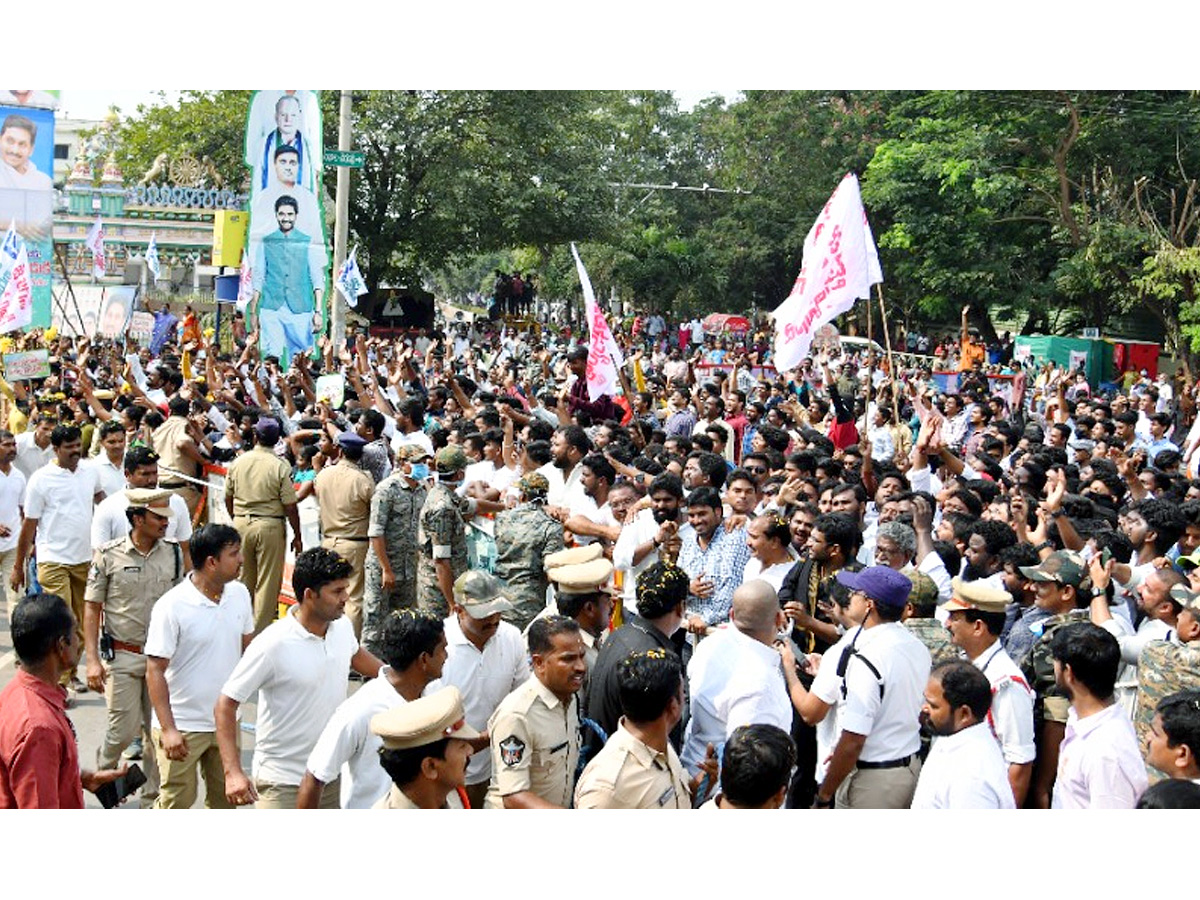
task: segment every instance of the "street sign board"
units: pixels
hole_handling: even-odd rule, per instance
[[[324,150],[323,161],[325,165],[330,166],[356,168],[362,168],[365,161],[365,151]]]

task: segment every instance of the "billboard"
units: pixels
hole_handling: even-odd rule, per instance
[[[258,345],[263,356],[277,356],[283,361],[314,348],[314,333],[324,328],[324,299],[329,265],[321,198],[322,132],[318,93],[314,91],[257,91],[252,97],[247,119],[245,162],[251,171],[252,183],[247,251],[251,269],[251,295],[247,309],[250,325],[259,332]]]
[[[47,327],[50,323],[52,254],[53,246],[52,222],[55,197],[53,185],[54,109],[42,108],[37,104],[52,104],[55,98],[46,91],[0,91],[0,230],[5,230],[11,222],[26,244],[33,286],[33,317],[30,327]]]

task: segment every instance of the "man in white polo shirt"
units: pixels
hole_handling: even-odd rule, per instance
[[[123,459],[126,448],[127,438],[124,426],[119,419],[113,418],[99,424],[99,443],[101,450],[99,454],[84,461],[82,465],[96,470],[99,484],[108,498],[123,492],[126,486],[126,481],[123,469]]]
[[[16,559],[16,550],[22,523],[22,510],[27,481],[25,476],[14,464],[17,451],[15,436],[9,431],[0,429],[0,572],[7,597],[8,618],[11,623],[13,610],[21,595],[9,585],[12,569]]]
[[[371,732],[370,723],[375,715],[420,698],[430,683],[440,677],[447,656],[445,632],[442,619],[412,608],[393,611],[383,622],[378,650],[385,663],[377,677],[363,686],[339,706],[325,727],[308,758],[297,801],[298,809],[317,808],[324,787],[342,775],[339,803],[343,809],[369,809],[389,792],[392,782],[380,763],[379,751],[383,746],[383,738]]]
[[[514,608],[504,594],[505,582],[486,572],[468,571],[455,580],[453,611],[445,621],[448,655],[441,680],[434,688],[452,684],[462,693],[467,723],[482,733],[482,738],[473,743],[474,751],[466,771],[466,793],[472,809],[482,809],[491,778],[491,754],[486,728],[492,714],[506,696],[530,678],[530,672],[523,636],[515,626],[501,620],[501,614]]]
[[[358,644],[350,620],[344,616],[352,565],[334,551],[316,547],[297,555],[291,580],[298,603],[283,618],[268,626],[250,646],[221,690],[216,706],[217,735],[225,774],[226,799],[237,806],[254,802],[258,808],[294,808],[309,756],[327,722],[346,697],[349,669],[374,679],[382,663]],[[257,695],[257,719],[251,781],[242,768],[237,741],[237,711],[241,704]],[[320,808],[338,808],[339,788],[336,779],[321,791]]]
[[[153,604],[144,652],[147,658],[146,681],[152,707],[151,730],[161,782],[155,809],[190,808],[197,798],[198,765],[205,779],[207,808],[232,808],[225,797],[223,772],[216,737],[214,707],[221,688],[253,636],[254,626],[249,590],[237,580],[242,561],[239,532],[227,525],[210,525],[197,530],[189,546],[194,567],[188,576]]]
[[[37,578],[44,591],[60,596],[68,602],[76,619],[79,640],[83,640],[82,626],[88,571],[92,556],[90,528],[94,504],[104,499],[95,470],[81,467],[82,446],[81,431],[77,426],[59,424],[51,431],[51,439],[56,461],[35,471],[29,481],[26,493],[25,515],[9,585],[17,592],[25,586],[26,576],[25,567],[31,550],[36,544]],[[77,669],[63,673],[64,683],[81,693],[88,689],[78,680]]]
[[[129,504],[124,488],[156,489],[158,485],[158,454],[148,446],[139,445],[127,450],[124,459],[124,472],[122,489],[110,495],[96,507],[91,529],[92,549],[97,549],[110,541],[128,535],[130,528],[125,512]],[[189,543],[193,531],[191,519],[186,503],[178,493],[170,493],[170,516],[164,540],[177,543],[183,556],[185,571],[191,570]]]
[[[16,436],[16,454],[15,465],[28,480],[34,472],[53,461],[54,453],[50,438],[51,433],[56,424],[54,417],[44,413],[38,416],[33,430]]]

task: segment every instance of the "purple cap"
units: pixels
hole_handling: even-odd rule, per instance
[[[876,602],[895,608],[902,608],[907,604],[912,587],[912,581],[900,571],[884,566],[870,566],[858,572],[841,571],[836,574],[837,581],[851,590],[861,591]]]

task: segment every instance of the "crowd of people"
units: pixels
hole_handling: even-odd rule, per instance
[[[173,808],[206,807],[320,808],[1158,808],[1200,805],[1200,483],[1188,473],[1200,441],[1194,382],[1139,378],[1109,395],[1053,364],[1020,369],[1001,396],[983,374],[989,362],[965,327],[955,353],[967,361],[950,393],[922,366],[822,347],[792,373],[773,372],[765,332],[719,341],[654,313],[613,327],[625,356],[618,393],[591,395],[587,346],[571,338],[477,322],[391,339],[360,336],[290,360],[260,359],[254,332],[231,348],[159,316],[151,349],[30,332],[19,343],[51,350],[51,377],[0,384],[0,554],[18,670],[0,694],[0,807],[82,806],[84,789]],[[83,769],[66,711],[86,691],[105,693],[108,725],[95,764]],[[239,745],[241,706],[255,704],[253,756],[246,772]],[[301,526],[304,505],[317,509],[318,535]],[[129,759],[139,760],[145,784],[129,781]]]

